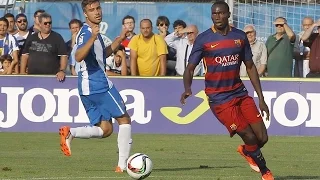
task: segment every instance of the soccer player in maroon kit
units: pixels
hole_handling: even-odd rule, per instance
[[[251,168],[257,172],[261,172],[262,176],[262,180],[274,180],[272,173],[266,166],[266,162],[260,150],[268,140],[267,131],[261,116],[252,97],[249,96],[247,90],[241,80],[239,74],[241,62],[244,62],[249,77],[253,86],[259,97],[259,104],[262,114],[269,118],[269,110],[264,100],[261,88],[259,77],[255,66],[252,59],[252,54],[249,42],[244,32],[229,25],[228,20],[230,13],[228,4],[223,1],[218,1],[211,6],[211,17],[214,24],[211,28],[202,33],[196,38],[189,60],[188,66],[184,73],[183,78],[185,90],[181,97],[181,103],[185,105],[185,100],[192,94],[191,87],[194,69],[203,58],[206,70],[205,81],[205,92],[208,97],[210,107],[213,113],[222,124],[228,129],[231,137],[237,134],[242,138],[244,145],[239,145],[237,150],[248,162]]]

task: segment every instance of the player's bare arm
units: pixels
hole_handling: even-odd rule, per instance
[[[132,76],[136,76],[137,74],[137,58],[138,56],[136,51],[131,49],[130,50],[130,68],[131,74]]]
[[[284,26],[285,31],[289,39],[292,43],[295,42],[296,36],[292,29],[286,24],[288,23],[285,23]]]
[[[27,66],[29,57],[29,54],[22,54],[21,59],[21,60],[20,64],[21,62],[20,67],[20,74],[27,74],[26,71]]]
[[[160,76],[165,76],[166,74],[166,65],[167,59],[166,58],[166,54],[163,54],[159,56],[160,64]]]
[[[126,37],[126,34],[130,31],[126,28],[124,27],[123,26],[122,31],[119,37],[119,38],[116,39],[112,44],[107,47],[106,48],[106,56],[108,57],[118,48],[121,43]]]
[[[187,66],[187,67],[184,72],[183,76],[183,80],[185,91],[181,96],[181,97],[180,101],[183,106],[186,102],[185,100],[192,94],[191,88],[193,77],[194,71],[196,67],[194,64],[189,63]]]
[[[121,51],[120,58],[121,56],[121,75],[123,76],[127,76],[128,74],[128,68],[126,60],[126,55],[124,51]]]
[[[65,69],[67,68],[68,60],[68,56],[64,55],[60,56],[60,65],[59,72],[56,73],[57,80],[59,81],[63,81],[65,78]]]
[[[266,116],[267,121],[269,118],[269,109],[264,100],[264,96],[263,95],[260,81],[258,73],[256,67],[253,62],[254,61],[244,61],[246,67],[247,73],[254,88],[258,96],[259,100],[259,105],[263,116]],[[264,114],[265,113],[267,114]]]
[[[305,31],[301,38],[302,41],[308,42],[309,38],[313,32],[313,31],[315,27],[319,27],[320,25],[320,21],[315,22],[317,23],[312,24],[312,26]]]
[[[77,62],[81,62],[88,54],[97,37],[97,34],[98,36],[100,30],[98,25],[94,25],[90,28],[92,29],[91,36],[87,42],[86,42],[84,46],[78,49],[77,50],[75,54],[75,59]]]

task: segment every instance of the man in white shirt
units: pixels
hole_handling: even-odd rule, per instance
[[[257,69],[258,73],[260,77],[264,76],[266,70],[267,62],[267,50],[266,45],[262,42],[257,40],[256,35],[256,31],[254,26],[252,25],[247,25],[244,27],[244,31],[247,35],[248,41],[249,41],[253,56],[252,59]],[[241,64],[240,72],[240,76],[248,76],[247,73],[244,63]]]
[[[174,32],[165,37],[165,42],[166,40],[167,45],[177,50],[176,58],[177,56],[176,66],[175,68],[178,76],[182,76],[186,67],[188,63],[189,57],[195,40],[198,35],[198,30],[197,26],[193,25],[190,25],[183,29],[178,29]],[[195,68],[194,72],[194,76],[198,76],[202,74],[201,73],[202,63]]]

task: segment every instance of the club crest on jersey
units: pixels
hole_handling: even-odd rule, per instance
[[[233,124],[230,126],[230,128],[232,131],[236,131],[237,129],[237,125]]]
[[[84,43],[83,42],[84,36],[83,38],[84,34],[84,33],[80,35],[78,39],[78,43],[76,44],[80,45]]]
[[[234,42],[237,47],[241,47],[241,40],[239,39],[235,40],[234,41]]]

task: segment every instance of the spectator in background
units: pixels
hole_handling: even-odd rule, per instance
[[[167,63],[166,67],[167,67],[166,71],[166,75],[170,76],[174,76],[175,75],[176,57],[176,50],[173,48],[167,45],[168,54],[167,55]],[[168,35],[170,34],[168,30],[170,23],[169,19],[165,16],[159,16],[156,21],[157,28],[159,32],[159,35],[163,37],[164,38]]]
[[[56,75],[58,81],[63,81],[65,77],[65,70],[67,66],[67,51],[65,43],[61,35],[53,31],[52,30],[52,19],[50,15],[46,13],[43,13],[38,17],[40,25],[40,31],[31,35],[26,41],[21,60],[21,73],[25,74],[27,65],[28,65],[28,74],[35,74]]]
[[[36,32],[39,32],[40,31],[40,27],[39,16],[43,13],[45,13],[45,10],[41,9],[40,9],[36,11],[35,10],[34,17],[34,25],[29,28],[29,30],[32,34]]]
[[[182,76],[188,63],[190,54],[193,47],[194,42],[199,33],[198,30],[197,26],[193,25],[186,27],[186,25],[183,21],[179,20],[178,20],[174,22],[174,26],[175,32],[172,33],[167,36],[166,36],[165,40],[168,45],[173,48],[177,51],[176,57],[177,55],[177,62],[175,67],[176,73],[177,75]],[[194,76],[199,76],[201,72],[202,63],[198,64],[200,65],[197,65],[194,71]]]
[[[71,52],[76,42],[76,37],[81,28],[83,24],[80,20],[76,19],[72,19],[69,23],[69,27],[71,34],[71,38],[70,40],[66,42],[67,51],[69,59],[69,65],[71,73],[71,75],[76,75],[80,68],[80,65],[75,61],[74,56],[71,56]]]
[[[10,68],[13,60],[11,56],[9,55],[3,55],[1,56],[0,57],[0,61],[2,65],[2,68],[0,70],[0,74],[2,75],[7,74],[11,74],[10,72]]]
[[[106,71],[109,77],[110,76],[116,76],[120,75],[125,76],[129,73],[127,73],[128,69],[126,61],[125,47],[121,45],[115,50],[115,54],[108,57],[106,61]]]
[[[129,44],[130,52],[130,60],[131,64],[130,67],[131,71],[131,75],[136,76],[138,75],[143,76],[166,76],[166,56],[168,53],[166,44],[163,38],[159,35],[152,33],[152,23],[150,19],[143,19],[140,23],[140,30],[141,34],[134,36],[131,40]]]
[[[268,51],[267,71],[269,77],[292,77],[293,61],[293,50],[295,39],[296,38],[294,33],[287,23],[286,19],[282,17],[277,17],[274,22],[273,24],[275,25],[276,29],[276,34],[269,36],[266,42],[266,46]]]
[[[301,38],[305,46],[310,48],[310,53],[309,64],[310,72],[305,76],[308,78],[320,78],[320,32],[319,34],[320,28],[320,20],[319,20],[315,23],[313,23],[311,27],[306,30]],[[312,31],[316,28],[318,32],[316,33],[315,33]]]
[[[13,35],[16,39],[18,43],[19,47],[19,53],[18,57],[20,61],[21,56],[24,46],[24,44],[28,36],[32,34],[28,32],[28,23],[26,15],[21,13],[16,16],[16,21],[17,33]]]
[[[15,28],[15,18],[13,14],[9,13],[5,14],[4,16],[8,21],[9,22],[8,29],[8,33],[13,35],[17,33],[17,30]]]
[[[134,31],[135,27],[135,21],[134,17],[130,16],[131,15],[126,15],[122,20],[122,26],[126,28],[128,31],[128,33],[126,35],[126,39],[121,42],[121,45],[125,48],[126,58],[126,63],[128,68],[130,68],[130,48],[128,47],[129,43],[134,35],[136,35]],[[130,69],[128,69],[128,74],[130,73]],[[117,38],[119,38],[118,36]]]
[[[16,40],[13,36],[14,35],[9,34],[7,31],[9,23],[7,19],[3,17],[1,18],[0,19],[0,55],[11,55],[13,59],[13,60],[7,72],[9,73],[7,74],[12,74],[12,73],[17,74],[20,72],[14,69],[18,63],[18,55],[19,49],[18,44]]]
[[[306,30],[310,28],[314,23],[314,20],[310,17],[304,17],[302,21],[302,27],[303,31],[302,31],[297,35],[294,50],[295,61],[294,70],[294,77],[306,77],[310,70],[309,67],[309,62],[310,48],[303,45],[303,40],[302,42],[301,38]]]
[[[253,56],[252,59],[257,69],[257,71],[260,77],[264,76],[267,64],[267,49],[264,43],[260,41],[257,40],[256,35],[256,31],[254,26],[252,25],[248,25],[244,27],[244,31],[246,34],[249,41]],[[240,76],[248,76],[245,64],[242,62],[240,70]]]

